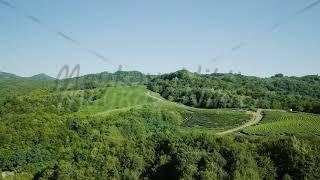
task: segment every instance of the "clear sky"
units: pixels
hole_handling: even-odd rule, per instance
[[[45,73],[55,77],[64,64],[68,64],[71,68],[79,63],[81,67],[81,74],[94,73],[104,71],[116,71],[118,65],[122,65],[124,70],[137,70],[146,73],[162,73],[175,71],[184,68],[195,72],[200,64],[203,69],[209,69],[212,73],[216,67],[221,72],[241,72],[246,75],[269,76],[281,72],[287,75],[293,75],[320,74],[320,5],[315,6],[294,16],[296,12],[309,5],[313,0],[200,0],[67,0],[5,0],[18,8],[12,9],[0,4],[0,70],[17,74],[23,76],[29,76],[40,73]],[[105,62],[86,51],[91,49],[107,57],[112,63]],[[58,35],[55,31],[60,31],[78,41],[80,45],[74,44]],[[25,17],[26,14],[38,18],[48,25],[49,29],[36,23]],[[273,26],[279,22],[280,26]],[[270,29],[276,27],[275,31]]]

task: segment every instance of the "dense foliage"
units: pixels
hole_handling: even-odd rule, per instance
[[[128,86],[121,88],[125,91],[117,92],[118,88],[110,87],[105,87],[106,79],[94,80],[94,86],[89,85],[87,80],[82,80],[82,86],[74,86],[70,88],[53,88],[54,83],[43,84],[39,82],[22,80],[0,82],[2,92],[18,92],[13,94],[5,93],[1,95],[0,118],[0,175],[14,173],[16,178],[53,179],[225,179],[253,179],[320,179],[319,157],[320,147],[320,140],[317,136],[307,137],[281,137],[221,136],[217,136],[211,131],[210,127],[231,127],[240,123],[248,117],[246,114],[229,110],[202,110],[168,102],[145,93],[145,88],[138,86],[133,88],[135,93],[129,97],[135,106],[130,106],[123,102],[117,104],[118,111],[111,111],[107,108],[108,113],[97,115],[96,113],[106,107],[98,105],[105,96],[111,100],[130,90]],[[134,78],[122,77],[129,80],[118,84],[140,84],[150,80],[143,75],[143,81]],[[161,88],[160,83],[172,80],[161,80],[162,78],[153,80],[149,86]],[[145,102],[137,97],[143,95],[149,98]],[[192,89],[197,83],[185,85]],[[138,104],[131,96],[136,96],[139,101]],[[176,79],[177,85],[172,87],[179,87],[180,80]],[[197,124],[206,128],[196,128]],[[64,84],[66,80],[56,82]]]
[[[168,74],[159,76],[150,81],[148,88],[153,91],[160,93],[166,99],[184,104],[189,106],[205,108],[251,108],[280,109],[309,112],[316,113],[320,113],[320,76],[290,77],[285,77],[277,75],[275,77],[267,78],[250,77],[237,74],[219,74],[201,75],[183,70],[175,73]]]
[[[26,95],[39,88],[43,88],[45,87],[52,88],[53,86],[54,85],[50,82],[43,81],[25,80],[17,80],[19,79],[13,80],[15,79],[8,80],[4,80],[0,78],[0,103],[4,102],[7,98],[15,97],[19,95]]]
[[[136,71],[118,71],[114,73],[112,73],[104,72],[96,74],[91,74],[78,77],[68,78],[70,77],[60,77],[62,78],[66,78],[60,81],[56,81],[56,88],[63,90],[87,89],[92,89],[100,87],[122,85],[144,84],[145,84],[154,76],[146,75]]]
[[[7,111],[1,116],[0,127],[0,170],[5,171],[11,171],[27,173],[37,178],[70,179],[82,179],[91,178],[108,179],[112,178],[119,179],[138,179],[142,178],[153,179],[177,179],[181,178],[190,179],[272,179],[284,177],[318,179],[320,174],[317,166],[320,162],[318,155],[319,149],[319,139],[314,139],[316,143],[294,138],[273,139],[267,140],[246,138],[218,137],[204,131],[183,131],[179,127],[183,119],[174,111],[158,109],[151,109],[147,106],[115,113],[111,113],[106,116],[89,116],[85,114],[69,112],[67,107],[63,114],[55,114],[54,107],[46,108],[46,102],[37,99],[38,94],[24,100],[24,107],[37,103],[33,108],[22,108],[17,104],[11,106],[12,112]]]

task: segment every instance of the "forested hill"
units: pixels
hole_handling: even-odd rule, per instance
[[[46,81],[55,80],[55,78],[49,76],[43,73],[35,75],[31,77],[30,78],[30,79],[35,80],[43,80],[45,81],[48,80]]]
[[[0,179],[204,179],[320,179],[319,157],[320,147],[319,115],[264,110],[264,119],[254,127],[224,136],[215,133],[242,126],[260,112],[229,109],[209,110],[193,108],[170,102],[147,90],[144,85],[173,101],[180,101],[191,106],[211,108],[220,107],[252,107],[275,105],[284,108],[295,103],[304,108],[309,104],[314,110],[319,99],[319,76],[309,76],[300,78],[276,77],[267,79],[230,74],[221,74],[201,75],[184,71],[158,76],[145,75],[139,72],[126,72],[120,71],[115,73],[103,73],[53,81],[22,79],[6,74],[7,79],[0,80]],[[297,96],[305,101],[297,101]],[[204,98],[200,102],[202,93]],[[276,97],[280,98],[277,102]]]
[[[286,77],[281,74],[278,74],[273,77],[267,78],[261,78],[236,74],[220,74],[218,73],[202,75],[197,73],[192,73],[184,70],[173,73],[162,75],[152,79],[148,85],[149,89],[160,94],[165,98],[171,101],[182,103],[189,106],[205,108],[253,108],[276,109],[292,109],[295,111],[302,111],[316,113],[320,113],[320,76],[316,75],[312,75],[301,77]]]
[[[43,73],[39,74],[29,77],[22,77],[11,73],[3,72],[0,71],[0,81],[17,80],[44,80],[42,81],[54,80],[55,78],[49,76]]]
[[[0,72],[0,80],[2,81],[3,80],[7,80],[12,79],[10,80],[14,79],[18,79],[22,78],[13,74],[4,72]]]
[[[1,93],[0,99],[0,103],[4,103],[2,102],[9,98],[14,97],[21,95],[26,95],[35,90],[41,88],[52,88],[54,84],[51,77],[43,74],[37,75],[30,77],[24,77],[18,76],[14,74],[4,72],[0,72],[0,95]]]
[[[153,76],[149,75],[144,75],[143,73],[136,71],[116,71],[118,72],[111,73],[107,72],[103,72],[95,74],[90,74],[78,77],[69,77],[71,78],[60,77],[60,79],[62,79],[57,86],[60,90],[66,90],[87,89],[92,89],[100,87],[119,85],[124,85],[143,84],[147,84]]]
[[[64,77],[59,77],[65,79],[58,81],[50,81],[52,78],[44,74],[37,75],[30,78],[25,78],[7,73],[0,72],[0,86],[8,87],[13,84],[30,84],[30,87],[42,86],[46,86],[50,85],[61,90],[92,89],[99,87],[103,87],[112,85],[147,84],[149,89],[160,94],[165,98],[171,101],[182,103],[188,106],[206,108],[251,108],[280,109],[309,112],[316,113],[320,113],[320,76],[316,75],[312,75],[301,77],[288,77],[278,74],[273,77],[267,78],[262,78],[237,74],[224,74],[220,73],[208,74],[204,74],[192,73],[186,70],[182,70],[173,73],[161,75],[146,75],[137,71],[118,71],[114,73],[103,72],[96,74],[91,74],[79,77],[70,78]]]
[[[0,103],[2,103],[5,99],[16,96],[21,95],[26,95],[37,89],[42,88],[48,89],[52,91],[61,90],[73,90],[102,88],[108,86],[122,85],[145,84],[149,81],[152,76],[146,75],[140,72],[136,71],[118,71],[114,73],[104,72],[96,74],[91,74],[78,77],[74,77],[76,74],[66,76],[63,75],[57,79],[51,77],[45,74],[40,74],[30,77],[23,77],[19,76],[9,73],[4,72],[0,72]]]

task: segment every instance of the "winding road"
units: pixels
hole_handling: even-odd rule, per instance
[[[256,124],[260,122],[262,119],[263,118],[262,111],[261,109],[258,109],[257,112],[253,113],[253,118],[252,116],[251,120],[244,124],[238,127],[231,129],[218,133],[216,134],[219,135],[224,135],[232,133],[237,132],[245,128]]]
[[[146,94],[147,96],[159,101],[164,101],[164,100],[158,97],[151,95],[150,91],[147,91]]]
[[[258,109],[255,113],[254,111],[252,118],[246,123],[238,127],[221,132],[215,134],[218,135],[225,135],[240,131],[241,130],[250,126],[254,125],[258,123],[263,119],[262,110],[263,109]],[[164,101],[164,100],[158,97],[153,96],[150,92],[147,92],[146,95],[159,101]],[[179,105],[181,104],[175,103],[173,103]]]

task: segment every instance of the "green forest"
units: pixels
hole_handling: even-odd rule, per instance
[[[269,78],[250,77],[237,74],[200,74],[183,71],[162,75],[145,75],[136,71],[128,72],[120,71],[113,73],[106,72],[67,79],[59,80],[38,76],[32,79],[22,78],[0,74],[0,179],[152,179],[185,179],[260,180],[320,179],[320,76],[288,77],[279,74]],[[255,120],[262,110],[261,117],[252,127],[240,126]],[[233,129],[232,133],[227,132]]]
[[[270,78],[262,78],[245,76],[238,74],[220,74],[216,73],[203,75],[189,72],[185,70],[182,70],[178,72],[162,75],[152,79],[148,86],[149,89],[160,94],[165,98],[171,101],[178,102],[192,107],[209,108],[252,108],[275,109],[280,109],[315,113],[320,114],[320,77],[317,75],[313,75],[301,77],[286,77],[280,73]]]

